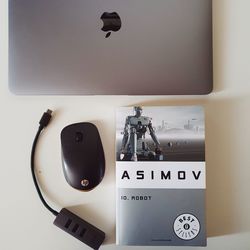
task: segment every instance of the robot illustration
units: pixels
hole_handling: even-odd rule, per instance
[[[122,144],[120,152],[120,159],[130,161],[159,161],[163,160],[163,156],[160,147],[160,143],[156,135],[152,125],[152,118],[144,116],[142,116],[142,107],[134,107],[135,116],[128,116],[126,119],[123,135]],[[155,147],[155,151],[152,151],[148,146],[146,142],[146,133],[149,133],[154,143]]]

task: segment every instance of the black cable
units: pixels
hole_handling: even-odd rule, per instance
[[[36,148],[39,138],[40,135],[43,130],[49,123],[52,116],[51,117],[52,111],[50,110],[46,110],[48,111],[44,113],[39,123],[40,125],[33,142],[31,154],[31,171],[34,184],[40,199],[43,204],[50,212],[56,216],[60,213],[53,209],[52,209],[45,200],[42,194],[37,181],[35,173],[35,156]]]

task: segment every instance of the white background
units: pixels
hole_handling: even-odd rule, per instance
[[[37,163],[39,174],[39,180],[46,195],[56,208],[64,207],[70,207],[72,211],[87,219],[102,229],[107,233],[107,241],[103,249],[133,249],[125,247],[118,247],[114,246],[115,236],[115,154],[115,107],[130,105],[173,105],[200,104],[206,107],[206,138],[207,174],[207,217],[208,249],[230,249],[241,250],[250,249],[250,97],[250,0],[214,0],[214,73],[215,85],[213,94],[206,96],[154,96],[142,97],[117,96],[63,97],[42,96],[22,97],[10,94],[7,87],[7,0],[0,0],[0,67],[1,71],[0,100],[0,146],[1,150],[0,159],[0,224],[0,250],[14,250],[18,249],[27,250],[67,250],[88,249],[82,243],[65,234],[52,225],[53,216],[43,208],[34,189],[31,177],[29,162],[31,144],[37,128],[37,123],[42,113],[47,107],[56,111],[54,119],[52,123],[44,134],[39,145]],[[89,193],[82,193],[74,190],[65,182],[61,166],[59,133],[64,126],[77,121],[92,121],[99,127],[105,150],[107,163],[107,170],[104,180],[96,189]],[[160,249],[173,249],[164,247]],[[142,247],[136,249],[146,249]]]

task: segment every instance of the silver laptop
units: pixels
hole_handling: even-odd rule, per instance
[[[143,95],[206,94],[211,92],[213,79],[212,75],[212,0],[9,0],[9,86],[12,92],[17,94],[82,95]]]

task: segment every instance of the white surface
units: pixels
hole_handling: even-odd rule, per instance
[[[222,249],[243,250],[250,249],[250,181],[250,118],[249,114],[250,102],[250,29],[249,0],[220,0],[214,1],[214,56],[215,86],[213,94],[206,96],[183,96],[169,97],[165,96],[131,97],[127,96],[53,97],[20,97],[10,94],[7,87],[7,0],[0,0],[0,27],[1,65],[0,105],[1,123],[0,138],[1,154],[0,158],[1,176],[0,188],[1,204],[0,250],[23,249],[27,250],[88,249],[84,245],[61,231],[52,225],[53,217],[42,206],[34,189],[30,174],[29,161],[31,144],[37,128],[37,123],[43,111],[48,107],[55,110],[55,117],[51,125],[42,138],[39,147],[39,155],[37,161],[37,165],[40,172],[39,179],[44,191],[57,208],[64,206],[69,207],[75,212],[104,230],[107,234],[107,242],[101,249],[133,249],[128,247],[118,247],[114,246],[115,234],[115,174],[114,170],[115,160],[114,152],[115,134],[115,107],[127,105],[171,105],[200,104],[204,105],[206,109],[207,196],[207,215],[208,249]],[[64,179],[61,166],[59,133],[65,125],[77,121],[93,121],[100,130],[105,150],[107,162],[107,170],[103,182],[93,191],[89,193],[83,193],[75,191],[68,186]],[[174,249],[164,247],[160,249]]]

